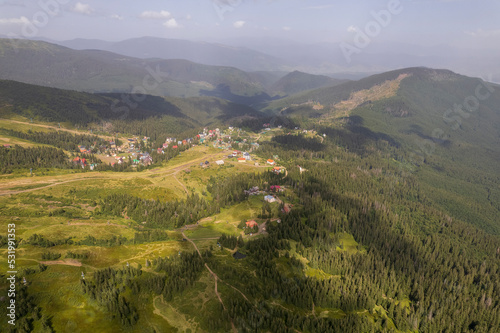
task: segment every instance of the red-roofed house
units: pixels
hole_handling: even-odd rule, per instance
[[[268,159],[267,162],[267,164],[274,165],[275,165],[275,161],[270,159]]]
[[[258,228],[258,223],[256,221],[252,220],[251,221],[247,221],[246,224],[247,227],[252,228],[256,227],[257,226]]]

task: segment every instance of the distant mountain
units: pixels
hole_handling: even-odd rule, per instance
[[[413,173],[419,178],[427,196],[438,204],[452,216],[479,226],[488,232],[500,234],[498,219],[500,212],[500,126],[500,86],[489,84],[479,79],[459,75],[447,70],[438,70],[426,68],[408,68],[376,75],[358,81],[344,83],[334,87],[322,88],[297,94],[278,101],[271,102],[267,109],[298,119],[304,118],[309,120],[313,118],[319,129],[329,138],[357,153],[367,155],[381,152],[374,147],[385,146],[394,154],[394,163],[400,166],[402,173]]]
[[[225,44],[246,47],[280,59],[287,63],[290,69],[316,74],[331,75],[337,77],[336,73],[360,73],[364,75],[368,73],[380,73],[402,68],[418,66],[424,66],[434,68],[445,68],[468,76],[487,77],[489,81],[500,82],[500,64],[497,60],[499,52],[497,47],[493,46],[489,49],[464,49],[447,45],[425,46],[406,43],[381,42],[374,40],[367,46],[347,59],[341,50],[340,43],[299,42],[291,40],[270,37],[268,38],[241,38],[220,40]],[[347,40],[343,42],[353,44],[353,40]],[[347,77],[351,80],[356,77]]]
[[[334,86],[347,81],[348,80],[340,80],[332,78],[327,76],[310,74],[297,71],[295,71],[286,75],[276,82],[271,88],[272,91],[277,94],[282,94],[289,95],[297,93],[308,90],[310,90],[327,86]]]
[[[232,102],[253,106],[260,105],[265,102],[280,98],[277,94],[289,94],[322,86],[335,84],[340,81],[324,76],[317,76],[304,73],[289,73],[280,71],[265,71],[245,72],[234,67],[205,65],[182,59],[140,59],[100,50],[77,50],[41,41],[0,39],[0,79],[11,80],[44,86],[90,92],[109,93],[145,93],[151,95],[173,97],[187,97],[208,96],[221,98]],[[91,41],[96,44],[108,42]]]
[[[0,80],[0,117],[8,117],[13,114],[41,121],[54,122],[65,122],[75,125],[85,126],[91,123],[99,123],[103,121],[116,121],[137,122],[153,119],[161,119],[174,131],[184,131],[188,129],[213,124],[224,123],[240,117],[262,117],[260,113],[249,107],[232,103],[221,99],[210,97],[177,98],[173,97],[168,98],[146,95],[136,102],[133,95],[117,93],[93,94],[32,85],[14,81]]]
[[[185,40],[148,37],[130,39],[118,42],[108,42],[97,40],[76,39],[62,42],[58,44],[77,50],[94,49],[107,51],[131,57],[145,59],[151,58],[168,59],[183,59],[202,64],[216,66],[226,66],[235,67],[247,71],[274,71],[283,69],[285,62],[278,58],[243,47],[237,47],[214,43],[196,42]]]
[[[7,39],[0,39],[0,78],[45,86],[91,92],[135,92],[161,96],[190,97],[208,95],[250,104],[270,99],[260,81],[259,75],[253,75],[232,67],[211,66],[198,64],[184,60],[138,59],[98,50],[89,50],[77,51],[64,47],[40,41],[19,40],[15,42]]]

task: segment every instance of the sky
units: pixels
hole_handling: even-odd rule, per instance
[[[116,41],[145,36],[184,39],[200,41],[221,41],[242,38],[277,38],[302,42],[343,42],[358,49],[363,45],[363,34],[369,37],[370,41],[414,44],[423,46],[444,45],[475,49],[500,49],[500,0],[361,0],[357,1],[339,0],[130,0],[0,0],[0,35],[30,39],[45,38],[60,41],[80,38]]]

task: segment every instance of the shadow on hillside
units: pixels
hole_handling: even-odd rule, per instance
[[[452,144],[453,143],[449,140],[445,140],[431,136],[423,134],[423,130],[421,126],[420,125],[412,124],[410,127],[410,129],[403,132],[405,134],[415,134],[419,136],[419,137],[423,139],[432,141],[437,144],[445,148],[450,148]]]
[[[219,84],[216,89],[212,90],[205,90],[201,89],[199,93],[203,96],[216,97],[224,99],[230,101],[234,103],[252,106],[282,98],[278,96],[272,97],[266,93],[262,93],[258,95],[248,96],[235,95],[231,91],[229,86],[223,84]]]
[[[147,95],[142,99],[133,94],[115,93],[104,93],[99,95],[110,98],[113,102],[112,106],[107,110],[103,110],[99,115],[106,119],[118,119],[126,113],[127,115],[127,119],[134,120],[144,120],[153,117],[159,117],[167,115],[179,118],[189,118],[178,107],[162,98],[162,97]]]
[[[385,133],[375,132],[364,126],[364,119],[360,116],[351,116],[344,119],[346,121],[346,125],[342,128],[322,127],[319,132],[325,133],[330,140],[341,146],[346,147],[350,150],[359,154],[363,154],[370,153],[366,150],[370,144],[377,143],[387,142],[390,146],[398,148],[400,145],[395,139]]]

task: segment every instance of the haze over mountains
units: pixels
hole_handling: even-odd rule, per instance
[[[287,94],[328,85],[334,85],[344,81],[302,73],[294,73],[293,78],[286,76],[287,72],[245,72],[234,67],[204,65],[181,59],[141,59],[98,50],[76,50],[40,41],[34,41],[1,39],[0,44],[0,65],[3,69],[0,73],[0,78],[65,89],[71,89],[90,92],[121,92],[130,93],[134,92],[162,96],[192,97],[197,96],[211,96],[223,98],[240,104],[253,105],[271,100],[275,94]]]
[[[247,71],[289,71],[297,70],[315,74],[325,74],[341,78],[357,79],[368,75],[405,67],[422,66],[437,68],[446,68],[468,76],[483,77],[491,81],[500,82],[500,66],[496,60],[498,53],[494,48],[478,51],[458,48],[443,44],[425,47],[409,43],[382,42],[370,44],[347,60],[340,47],[340,43],[310,43],[274,38],[252,38],[224,39],[213,43],[151,37],[143,37],[114,42],[108,42],[100,40],[79,39],[51,42],[77,50],[92,49],[104,50],[132,57],[143,58],[184,59],[203,64],[221,66],[231,66]]]

